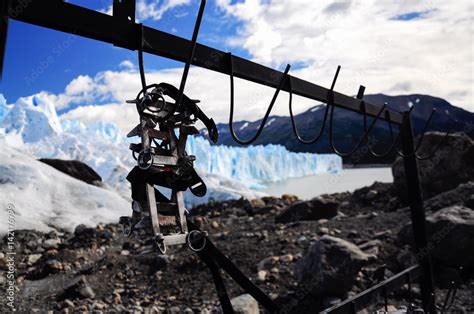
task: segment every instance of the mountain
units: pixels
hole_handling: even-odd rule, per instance
[[[408,110],[409,106],[413,105],[414,109],[412,113],[414,130],[416,135],[420,134],[433,108],[437,109],[428,131],[447,131],[455,119],[459,122],[454,131],[463,131],[474,138],[474,114],[463,109],[454,106],[442,99],[426,95],[389,96],[382,94],[364,96],[367,101],[378,104],[388,103],[388,108],[401,112]],[[294,152],[327,153],[333,153],[330,147],[328,134],[329,126],[327,122],[325,131],[319,142],[309,145],[301,143],[295,137],[289,116],[270,116],[261,135],[253,145],[279,144]],[[363,117],[359,114],[342,109],[336,107],[334,115],[334,132],[333,136],[336,147],[343,152],[349,151],[359,140],[363,134]],[[319,104],[300,114],[294,116],[299,133],[303,139],[309,139],[319,132],[325,109],[325,105]],[[377,153],[385,152],[391,140],[388,124],[382,121],[378,121],[369,136]],[[344,159],[344,163],[348,164],[371,163],[392,163],[396,156],[395,152],[383,159],[374,157],[362,149],[350,157]],[[234,123],[234,128],[240,139],[250,139],[256,132],[262,119],[255,121],[240,121]],[[230,133],[228,124],[218,124],[219,138],[217,145],[240,146],[233,139]],[[395,137],[398,133],[398,127],[394,126]]]

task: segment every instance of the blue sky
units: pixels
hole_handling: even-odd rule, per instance
[[[391,95],[426,94],[443,98],[455,105],[474,111],[473,93],[473,17],[474,5],[468,0],[435,2],[422,0],[402,1],[360,1],[300,0],[296,1],[274,0],[208,0],[198,42],[280,69],[288,63],[292,64],[291,74],[324,86],[329,85],[337,65],[343,67],[335,90],[351,95],[355,94],[360,84],[365,85],[368,93],[383,93]],[[123,129],[136,114],[123,101],[134,97],[140,86],[137,70],[137,53],[107,44],[11,20],[9,30],[3,76],[0,91],[11,105],[20,97],[36,94],[54,103],[58,112],[66,117],[85,121],[121,119],[118,123]],[[191,36],[199,4],[198,0],[137,0],[137,17],[146,25],[187,38]],[[229,98],[228,77],[193,67],[185,91],[193,98],[201,99],[203,108],[219,122],[227,121]],[[237,112],[236,119],[257,120],[263,113],[273,92],[270,88],[236,80],[236,96]],[[148,81],[178,84],[183,64],[159,57],[145,54],[145,65]],[[110,13],[111,0],[70,0],[71,3]],[[287,94],[282,92],[272,114],[288,115]],[[296,111],[303,111],[316,103],[296,96]]]
[[[16,21],[11,19],[9,29],[4,68],[3,79],[0,85],[0,90],[8,100],[13,101],[19,97],[33,94],[43,90],[53,93],[60,93],[69,82],[80,75],[89,75],[93,76],[100,71],[111,70],[118,70],[121,62],[125,60],[136,62],[137,54],[133,51],[114,47],[109,44]],[[209,1],[203,21],[199,38],[199,42],[224,50],[230,49],[223,39],[228,34],[234,34],[239,22],[221,18],[225,13],[217,9],[214,1]],[[163,17],[159,20],[148,19],[142,22],[146,25],[152,27],[187,38],[191,37],[199,4],[194,2],[184,8],[176,7],[164,13]],[[157,70],[172,67],[179,67],[181,63],[156,56],[145,54],[145,63],[147,67]],[[105,10],[108,6],[110,1],[93,1],[78,0],[69,2],[96,10]],[[247,58],[249,54],[243,49],[234,49],[234,53]]]

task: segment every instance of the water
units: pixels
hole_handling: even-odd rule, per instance
[[[321,194],[343,192],[347,191],[351,192],[359,188],[373,184],[376,181],[389,183],[394,181],[390,167],[384,167],[382,168],[369,168],[345,169],[336,175],[332,174],[321,174],[313,176],[294,178],[270,184],[263,191],[271,195],[279,196],[286,193],[295,194],[301,199],[310,199]]]

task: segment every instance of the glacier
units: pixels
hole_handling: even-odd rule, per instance
[[[118,222],[118,217],[130,214],[130,203],[115,192],[85,183],[61,172],[35,159],[31,156],[10,147],[0,139],[1,148],[0,153],[0,208],[13,210],[14,226],[15,230],[24,229],[34,229],[46,232],[55,229],[65,229],[72,232],[79,223],[92,227],[96,226],[100,222],[105,223]],[[0,224],[0,235],[5,234],[8,230],[9,215],[5,209],[0,212],[0,220],[5,223]]]
[[[114,190],[130,201],[130,188],[126,176],[135,163],[128,148],[129,142],[138,142],[138,138],[127,139],[114,123],[97,122],[86,125],[79,121],[61,119],[57,114],[54,104],[47,95],[41,93],[33,96],[19,98],[13,105],[8,105],[0,93],[0,137],[7,145],[37,158],[75,159],[86,163],[99,173],[109,189]],[[208,186],[208,194],[203,198],[198,198],[187,192],[184,197],[188,207],[212,200],[223,200],[243,197],[251,199],[264,195],[261,190],[266,184],[290,178],[326,173],[336,173],[342,169],[342,159],[336,155],[325,154],[293,153],[278,145],[239,147],[214,146],[205,137],[189,137],[187,145],[188,153],[196,156],[195,168]],[[130,129],[134,126],[134,121],[131,121]]]
[[[280,181],[289,178],[300,177],[322,173],[336,173],[342,169],[342,159],[336,155],[324,154],[298,153],[291,152],[281,145],[265,145],[242,147],[219,146],[211,145],[209,141],[201,137],[190,138],[187,147],[189,153],[196,156],[196,167],[200,169],[205,173],[218,175],[233,179],[243,183],[253,189],[260,189],[265,187],[265,183]]]

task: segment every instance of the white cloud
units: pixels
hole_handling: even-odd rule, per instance
[[[78,107],[62,115],[60,119],[79,120],[85,124],[90,124],[99,121],[114,123],[119,126],[119,127],[124,134],[133,128],[138,122],[138,116],[135,107],[129,104],[125,104],[111,103],[113,104],[99,105],[91,105]]]
[[[149,2],[142,0],[137,3],[137,17],[141,20],[146,20],[150,19],[155,20],[160,20],[166,12],[176,7],[190,4],[192,0],[164,0],[160,5],[158,1],[153,1]]]
[[[133,64],[134,63],[128,60],[126,60],[122,61],[119,65],[119,67],[123,69],[128,70],[134,69],[135,65]]]
[[[473,94],[473,18],[474,4],[470,1],[407,1],[324,1],[302,0],[294,1],[274,0],[270,1],[248,0],[232,3],[228,0],[216,0],[219,7],[227,13],[228,18],[238,19],[242,24],[236,35],[228,40],[228,44],[245,48],[253,57],[255,61],[275,67],[287,63],[308,65],[300,72],[304,78],[326,87],[329,83],[338,64],[343,65],[336,89],[344,93],[355,94],[359,84],[366,85],[368,93],[388,93],[393,95],[415,93],[423,93],[444,98],[456,105],[474,111]],[[406,21],[395,20],[393,17],[411,12],[423,12],[422,17]]]
[[[289,63],[304,65],[298,69],[292,70],[291,74],[324,86],[329,86],[338,63],[343,66],[335,90],[351,95],[355,95],[359,84],[367,85],[367,93],[386,93],[392,95],[418,93],[441,97],[455,105],[474,111],[473,96],[473,31],[472,4],[466,1],[450,2],[401,1],[390,3],[386,1],[358,1],[338,2],[302,0],[292,2],[280,0],[268,1],[248,0],[232,4],[229,0],[216,0],[221,9],[225,11],[228,18],[238,19],[243,25],[229,42],[246,48],[256,61],[275,67]],[[64,93],[57,95],[47,94],[60,110],[77,103],[92,105],[68,111],[63,117],[80,119],[85,122],[100,120],[117,123],[125,133],[136,124],[137,116],[133,105],[125,104],[125,100],[134,98],[140,89],[139,73],[127,63],[123,63],[122,70],[100,72],[93,77],[79,76],[66,87]],[[229,111],[229,76],[198,68],[192,66],[185,91],[191,98],[201,99],[201,109],[218,122],[227,122]],[[253,121],[263,117],[274,90],[267,87],[236,79],[235,121],[244,119]],[[147,83],[167,82],[178,86],[182,72],[181,68],[147,72]],[[288,115],[288,94],[282,92],[271,114]],[[300,112],[318,103],[301,97],[294,97],[295,111]],[[410,12],[424,12],[423,17],[407,21],[398,21],[390,18]],[[161,2],[161,7],[187,4],[187,0]],[[159,16],[156,10],[149,11],[150,18]],[[106,101],[109,105],[91,106]]]
[[[81,75],[80,76],[76,78],[67,85],[65,90],[66,94],[71,95],[79,95],[89,93],[93,90],[94,86],[93,85],[93,81],[89,76],[85,76]]]
[[[134,99],[141,88],[139,73],[135,71],[106,71],[98,73],[92,80],[93,85],[92,91],[97,99],[105,99],[112,103],[105,105],[97,105],[93,100],[86,106],[77,107],[60,117],[68,119],[77,119],[87,123],[99,120],[110,122],[116,122],[124,133],[136,124],[137,116],[134,104],[125,104],[125,100]],[[200,108],[217,122],[228,122],[230,98],[229,99],[230,85],[228,76],[192,66],[187,82],[185,93],[192,98],[201,100]],[[243,119],[255,120],[263,116],[273,94],[274,89],[241,80],[235,78],[235,122]],[[178,86],[183,72],[181,68],[146,72],[147,84],[165,82]],[[287,93],[282,92],[271,114],[288,115],[287,103],[288,99]],[[301,111],[316,103],[315,102],[295,96],[295,111]],[[50,95],[53,101],[57,99],[73,99],[70,95],[64,94]],[[64,105],[63,100],[61,109],[66,108],[68,104]]]
[[[153,20],[157,21],[162,19],[165,13],[179,7],[183,6],[190,5],[192,1],[190,0],[173,0],[155,1],[139,0],[136,4],[136,22],[144,21],[149,20]],[[106,8],[98,11],[109,15],[113,15],[113,6],[111,5]],[[183,12],[175,12],[177,13],[173,16],[177,18],[181,17],[186,16],[187,13]]]

